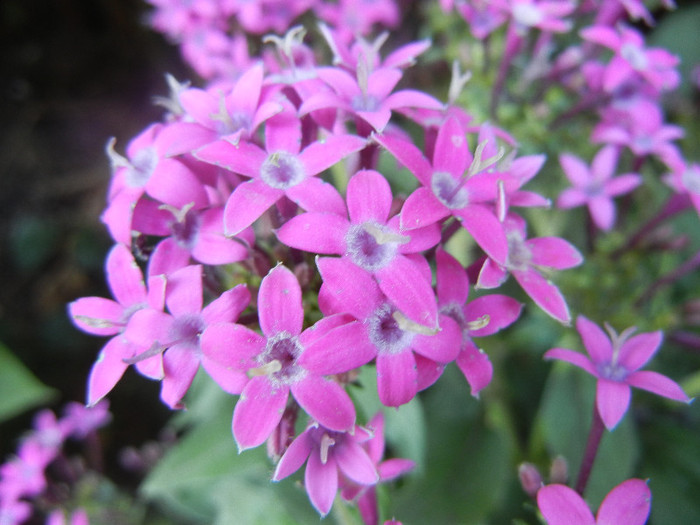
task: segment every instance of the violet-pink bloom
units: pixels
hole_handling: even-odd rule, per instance
[[[456,8],[459,13],[468,24],[472,35],[477,39],[482,40],[503,24],[507,19],[506,13],[492,2],[488,0],[477,0],[469,2],[458,2]]]
[[[510,213],[505,223],[508,241],[508,255],[504,264],[499,264],[490,258],[486,260],[479,274],[476,288],[495,288],[502,284],[510,273],[537,305],[550,315],[563,323],[569,323],[570,316],[567,304],[559,289],[540,273],[546,269],[563,269],[575,267],[583,261],[580,252],[566,240],[556,237],[543,237],[527,239],[525,223],[520,217]]]
[[[201,337],[204,355],[228,369],[247,371],[249,378],[234,409],[232,430],[240,451],[255,447],[265,442],[280,421],[290,393],[302,408],[313,418],[329,429],[341,432],[352,429],[355,421],[354,405],[342,386],[327,376],[347,372],[368,362],[376,355],[373,349],[346,345],[334,335],[336,330],[357,322],[345,314],[324,318],[302,332],[304,315],[300,285],[292,272],[279,264],[261,282],[257,304],[261,335],[241,325],[230,323],[221,323],[208,327]]]
[[[209,359],[200,346],[200,336],[207,326],[218,323],[235,321],[250,301],[250,294],[245,285],[239,285],[225,292],[203,308],[202,267],[198,265],[186,267],[164,277],[166,281],[165,302],[169,313],[150,308],[140,310],[131,317],[123,336],[146,350],[126,361],[136,363],[162,356],[162,380],[161,399],[172,408],[182,408],[182,399],[189,387],[201,363],[209,375],[227,392],[239,394],[246,379],[242,372],[228,369]]]
[[[341,0],[337,3],[323,2],[318,2],[314,9],[319,18],[334,27],[344,41],[355,37],[369,34],[376,25],[388,28],[394,28],[400,20],[399,8],[394,0]]]
[[[320,92],[306,99],[299,109],[300,116],[317,110],[330,108],[342,110],[359,118],[362,123],[369,126],[361,135],[368,135],[372,129],[378,132],[383,131],[391,117],[392,111],[403,108],[443,109],[443,104],[430,95],[420,91],[407,89],[393,92],[403,75],[402,71],[396,68],[381,67],[377,69],[372,69],[366,58],[358,61],[356,74],[354,76],[343,69],[332,67],[318,68],[317,75],[331,87],[332,91]]]
[[[471,388],[471,393],[474,397],[491,382],[493,369],[487,354],[476,345],[472,338],[492,335],[513,323],[520,315],[522,304],[512,298],[497,294],[483,296],[468,302],[469,284],[466,272],[459,262],[440,247],[436,252],[437,272],[437,292],[439,311],[455,320],[461,329],[462,335],[460,350],[455,362],[466,378]]]
[[[32,508],[30,504],[24,501],[5,497],[3,490],[2,481],[0,481],[0,494],[3,494],[0,498],[0,523],[4,525],[15,525],[25,523],[30,517],[32,512]]]
[[[664,181],[677,192],[683,194],[687,194],[696,210],[700,216],[700,163],[694,163],[688,164],[685,162],[677,162],[672,167],[672,172],[668,174],[664,177]]]
[[[643,389],[667,398],[687,403],[691,401],[678,384],[669,378],[656,372],[639,370],[651,359],[660,347],[663,335],[661,331],[632,335],[636,328],[628,328],[618,335],[609,325],[605,325],[608,335],[597,325],[581,315],[577,319],[576,326],[588,354],[588,358],[579,352],[562,348],[551,349],[544,354],[545,359],[557,359],[566,361],[586,371],[597,379],[596,394],[596,404],[598,412],[606,427],[611,430],[617,425],[627,411],[631,396],[631,386]]]
[[[61,423],[66,433],[71,437],[79,439],[85,438],[88,434],[109,423],[112,417],[109,411],[109,403],[104,400],[92,406],[86,406],[80,403],[72,402],[67,404],[64,409],[64,414]]]
[[[506,261],[508,242],[502,226],[489,205],[496,200],[499,179],[509,181],[506,174],[484,172],[487,166],[482,165],[482,160],[496,160],[490,159],[473,158],[469,151],[464,129],[456,118],[448,118],[441,127],[436,140],[432,165],[412,143],[386,135],[379,135],[374,138],[415,175],[422,185],[407,198],[401,212],[401,229],[410,230],[432,224],[452,215],[456,217],[484,251],[491,257],[500,262]]]
[[[494,0],[494,4],[500,7],[509,14],[514,23],[517,32],[523,34],[531,28],[536,28],[548,32],[568,32],[572,25],[570,21],[561,19],[572,13],[577,6],[573,1],[565,0]]]
[[[560,195],[557,201],[557,207],[566,209],[586,204],[594,223],[602,230],[607,231],[614,227],[616,213],[613,198],[630,192],[642,183],[641,175],[629,173],[613,177],[618,159],[618,149],[613,146],[607,146],[600,150],[593,159],[590,168],[579,158],[571,154],[560,154],[560,162],[566,175],[573,187],[564,190]]]
[[[612,49],[616,53],[605,68],[603,80],[603,88],[608,92],[612,92],[632,76],[639,76],[651,85],[658,93],[675,89],[680,82],[680,75],[676,69],[680,59],[662,48],[645,48],[643,36],[634,29],[620,25],[615,29],[604,26],[593,26],[582,30],[581,35],[584,39]]]
[[[322,516],[328,515],[338,490],[340,473],[359,485],[373,485],[379,481],[379,475],[372,460],[361,444],[372,438],[372,434],[367,430],[355,425],[351,433],[330,430],[314,422],[293,441],[278,463],[272,478],[273,481],[279,481],[294,473],[306,462],[305,479],[305,488],[313,505]]]
[[[87,401],[89,405],[94,405],[111,390],[121,377],[128,366],[123,359],[130,359],[145,349],[123,337],[123,333],[131,317],[138,311],[145,308],[162,309],[165,301],[165,292],[163,280],[151,278],[147,289],[142,273],[128,248],[118,243],[109,252],[106,263],[106,271],[108,283],[115,300],[98,297],[81,298],[69,304],[69,315],[78,328],[95,335],[113,336],[102,349],[91,371],[88,383]]]
[[[383,405],[396,407],[409,402],[417,393],[419,386],[416,366],[417,354],[444,365],[456,358],[461,340],[461,332],[456,322],[447,315],[438,315],[436,328],[431,328],[413,321],[386,297],[372,276],[345,258],[317,258],[317,265],[323,279],[323,284],[319,293],[319,306],[324,313],[348,313],[360,322],[337,329],[334,333],[337,343],[359,351],[375,353],[376,357],[378,396]],[[429,265],[426,274],[419,278],[430,283]],[[418,264],[407,257],[407,263]]]
[[[409,459],[395,458],[384,460],[385,445],[384,430],[384,416],[383,412],[379,412],[366,424],[366,429],[371,432],[371,437],[367,440],[362,442],[361,446],[366,450],[369,457],[374,464],[379,476],[377,483],[389,482],[407,473],[415,467],[415,462]],[[347,501],[355,500],[365,525],[377,525],[379,520],[378,504],[375,484],[367,485],[360,484],[349,478],[341,478],[341,496]]]
[[[554,484],[542,487],[537,494],[537,501],[539,509],[548,525],[644,525],[647,521],[651,507],[651,493],[645,481],[640,479],[631,479],[621,483],[611,490],[601,504],[595,518],[582,497],[574,490],[564,485]]]
[[[405,257],[409,254],[418,253],[433,247],[440,241],[440,230],[435,224],[409,231],[400,231],[399,216],[389,218],[392,202],[392,194],[389,184],[381,174],[372,170],[363,170],[358,172],[349,180],[347,190],[347,203],[350,221],[340,215],[329,213],[307,213],[295,216],[277,231],[277,236],[284,244],[313,253],[340,255],[375,277],[383,293],[408,317],[415,322],[434,329],[437,322],[437,307],[431,286],[422,279],[417,268]]]
[[[236,19],[247,33],[260,34],[272,31],[278,34],[284,34],[295,19],[314,5],[316,0],[229,0],[228,4],[236,10]]]
[[[301,151],[301,121],[290,111],[286,111],[268,120],[265,136],[266,150],[250,142],[242,141],[234,145],[220,141],[204,147],[195,154],[201,160],[227,168],[252,179],[237,186],[227,202],[224,213],[226,235],[236,235],[255,221],[269,208],[285,195],[306,210],[342,212],[343,208],[342,200],[334,197],[338,193],[332,191],[328,185],[315,176],[347,156],[364,148],[365,140],[357,136],[345,135],[332,135],[309,145]]]

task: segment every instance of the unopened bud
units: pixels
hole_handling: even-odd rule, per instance
[[[543,484],[542,478],[536,466],[530,463],[522,463],[518,469],[518,474],[522,488],[530,497],[535,498],[538,491],[542,486]]]
[[[562,456],[557,456],[553,461],[550,467],[550,483],[562,484],[566,484],[568,480],[568,465],[565,458]]]

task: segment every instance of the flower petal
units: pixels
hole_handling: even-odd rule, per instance
[[[338,475],[336,461],[330,455],[325,464],[321,462],[320,454],[315,451],[309,456],[305,473],[305,488],[313,505],[319,513],[323,516],[327,515],[333,504],[338,488]]]
[[[537,501],[539,509],[546,521],[548,525],[595,525],[595,520],[592,513],[582,498],[572,489],[564,485],[555,484],[548,485],[540,489],[537,494]]]
[[[656,372],[650,371],[639,371],[633,373],[626,378],[626,382],[631,386],[637,387],[667,398],[682,402],[689,403],[691,400],[677,383],[668,377]]]
[[[554,359],[565,361],[578,367],[584,370],[595,377],[598,377],[598,373],[595,367],[587,357],[580,353],[572,350],[561,348],[554,348],[549,350],[544,354],[543,358],[547,360]]]
[[[348,478],[357,483],[364,485],[375,485],[380,479],[374,464],[364,449],[347,434],[342,443],[339,444],[332,448],[333,456],[340,469]]]
[[[283,196],[283,191],[270,187],[261,181],[254,179],[237,186],[227,201],[224,212],[224,220],[226,236],[235,236],[254,222],[268,209]]]
[[[331,213],[316,213],[312,212],[298,215],[292,218],[276,231],[276,235],[281,242],[288,246],[316,254],[335,254],[340,255],[344,253],[346,249],[345,236],[350,226],[349,222],[344,217]]]
[[[476,346],[472,341],[467,341],[456,359],[456,364],[462,372],[470,386],[472,396],[476,397],[481,390],[490,384],[493,374],[493,366],[487,354]]]
[[[370,221],[384,224],[388,219],[393,197],[389,183],[381,174],[373,170],[361,170],[349,179],[347,190],[347,202],[349,214],[352,223],[359,224]]]
[[[619,422],[625,414],[629,406],[631,394],[631,390],[628,384],[608,380],[599,378],[597,383],[596,392],[596,403],[600,416],[608,430],[612,430]]]
[[[606,333],[597,325],[582,315],[579,315],[576,322],[576,327],[581,337],[586,350],[595,364],[603,363],[607,363],[611,361],[613,352],[612,344]]]
[[[651,492],[645,481],[640,479],[630,479],[616,486],[604,499],[597,513],[597,525],[617,525],[621,524],[630,525],[644,525],[647,521],[651,507]]]
[[[397,407],[410,401],[415,395],[417,391],[417,372],[413,352],[407,350],[392,354],[380,354],[377,358],[377,384],[380,401],[386,406]]]
[[[305,462],[313,450],[313,443],[309,435],[309,428],[294,439],[282,456],[276,467],[271,481],[279,481],[287,477],[297,471]]]
[[[563,323],[568,324],[570,321],[570,315],[566,301],[557,287],[534,270],[530,269],[526,271],[511,271],[514,277],[526,292],[540,308],[553,317]]]
[[[313,375],[309,375],[291,386],[292,394],[299,404],[308,414],[322,425],[332,430],[341,431],[348,431],[352,429],[356,417],[354,404],[343,388],[336,381]]]
[[[654,355],[660,347],[663,338],[663,334],[660,330],[655,332],[638,334],[630,338],[622,344],[619,353],[619,363],[630,371],[636,371],[647,363]]]
[[[236,405],[233,413],[232,428],[233,434],[238,446],[239,452],[256,447],[266,440],[280,421],[288,399],[289,389],[283,386],[277,387],[273,386],[267,376],[259,376],[251,379],[244,389]]]
[[[301,290],[299,283],[295,275],[284,266],[278,265],[270,271],[262,281],[258,295],[258,313],[260,328],[267,337],[271,337],[282,332],[292,335],[299,335],[302,330],[304,313],[302,305]]]
[[[367,330],[363,323],[354,321],[333,329],[307,346],[302,354],[296,362],[300,366],[315,374],[322,375],[329,375],[347,372],[368,363],[376,356],[376,348],[370,341],[367,335]]]

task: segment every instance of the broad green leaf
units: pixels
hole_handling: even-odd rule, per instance
[[[54,391],[40,382],[10,351],[7,347],[0,343],[0,422],[5,421],[25,411],[46,403],[55,395]]]

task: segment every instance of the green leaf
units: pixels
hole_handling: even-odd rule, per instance
[[[26,411],[46,403],[54,397],[55,391],[44,385],[13,355],[7,347],[0,343],[0,423]]]

